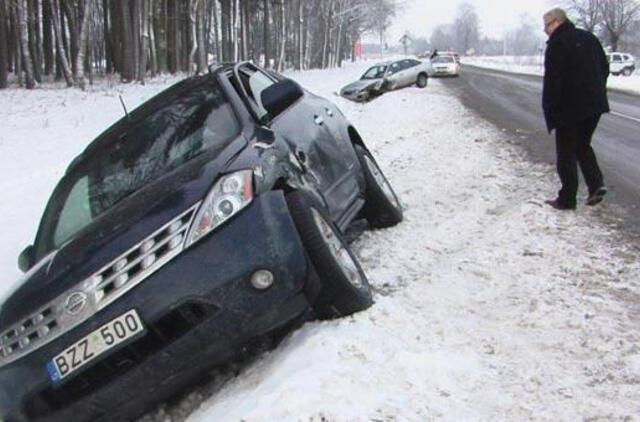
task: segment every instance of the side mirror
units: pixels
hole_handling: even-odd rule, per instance
[[[261,97],[262,105],[272,118],[277,116],[296,102],[300,98],[304,95],[304,91],[302,89],[297,83],[290,79],[284,79],[270,86],[261,93]]]
[[[19,269],[23,272],[27,272],[31,268],[33,267],[35,258],[33,245],[28,245],[20,254],[18,260],[18,265]]]

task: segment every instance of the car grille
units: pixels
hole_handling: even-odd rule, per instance
[[[194,207],[165,226],[138,244],[93,275],[96,284],[95,293],[95,299],[98,309],[102,309],[135,286],[182,251],[189,227],[195,211]]]
[[[74,289],[58,297],[39,310],[0,334],[0,367],[14,361],[48,343],[81,323],[137,285],[168,262],[182,251],[189,228],[199,203],[165,225],[91,276]]]

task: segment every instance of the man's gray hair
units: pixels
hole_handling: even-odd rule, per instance
[[[566,22],[568,19],[566,13],[563,9],[559,8],[553,8],[544,14],[543,19],[547,22],[554,19],[561,23]]]

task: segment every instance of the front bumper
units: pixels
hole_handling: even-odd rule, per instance
[[[227,361],[237,349],[256,337],[272,331],[305,312],[309,306],[304,291],[310,271],[302,245],[281,192],[269,192],[255,198],[253,202],[235,218],[183,252],[139,285],[96,315],[47,345],[0,369],[0,419],[7,421],[40,420],[115,420],[118,414],[131,413],[169,395],[204,369]],[[45,365],[54,356],[92,331],[131,309],[138,311],[147,329],[145,335],[118,347],[80,370],[69,379],[56,386],[49,379]],[[265,291],[254,290],[249,281],[251,274],[260,269],[269,269],[274,275],[275,283]]]

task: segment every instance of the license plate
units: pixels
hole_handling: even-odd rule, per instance
[[[138,314],[135,310],[131,310],[107,323],[80,340],[50,360],[47,364],[47,369],[50,379],[56,384],[85,365],[111,349],[133,337],[145,329]]]

